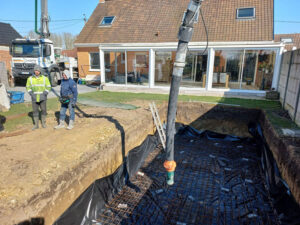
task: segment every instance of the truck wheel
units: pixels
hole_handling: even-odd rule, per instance
[[[52,71],[50,74],[50,80],[52,87],[56,87],[58,84],[59,79],[60,75],[58,71]]]

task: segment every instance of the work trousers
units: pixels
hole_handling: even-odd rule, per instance
[[[33,117],[39,117],[39,107],[41,110],[41,115],[45,116],[47,115],[47,111],[46,104],[47,100],[43,100],[45,101],[35,102],[33,100],[32,105],[33,113]]]
[[[63,120],[64,121],[66,116],[66,112],[69,107],[70,119],[71,120],[73,120],[74,122],[75,118],[75,111],[73,107],[72,106],[71,102],[68,104],[61,104],[60,116],[60,120]]]

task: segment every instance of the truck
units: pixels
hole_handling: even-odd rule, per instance
[[[66,69],[70,70],[72,78],[78,77],[77,61],[68,57],[59,57],[57,61],[55,54],[55,49],[53,43],[50,39],[50,35],[48,21],[49,23],[48,12],[48,0],[41,0],[41,27],[38,32],[37,25],[37,8],[38,0],[35,0],[35,32],[40,35],[39,39],[19,38],[12,41],[10,48],[10,53],[12,57],[12,76],[15,82],[26,79],[33,74],[33,70],[35,65],[40,65],[43,69],[44,75],[47,75],[53,87],[57,86],[62,78],[62,71]]]
[[[40,39],[17,39],[13,40],[10,48],[10,52],[12,56],[12,76],[15,82],[26,79],[33,74],[34,65],[38,65],[42,67],[45,75],[48,75],[50,82],[53,87],[57,86],[61,77],[61,70],[55,59],[54,54],[53,42],[49,39]]]
[[[66,69],[70,71],[71,78],[77,81],[79,77],[78,69],[78,65],[77,58],[72,57],[63,55],[62,52],[62,48],[60,47],[54,47],[54,51],[56,62],[60,69],[60,71],[62,71]]]

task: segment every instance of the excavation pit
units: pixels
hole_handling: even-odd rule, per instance
[[[171,186],[166,185],[166,172],[163,166],[165,154],[161,147],[152,148],[154,143],[152,138],[152,146],[147,139],[141,148],[136,149],[129,153],[129,158],[123,166],[118,169],[113,175],[97,181],[59,218],[55,225],[64,224],[73,224],[77,223],[98,225],[111,224],[172,224],[176,225],[193,224],[264,224],[272,225],[278,224],[298,224],[300,220],[300,210],[293,197],[285,193],[274,193],[274,191],[289,191],[289,189],[282,189],[271,183],[273,179],[281,179],[276,172],[276,168],[270,167],[269,163],[275,163],[269,150],[263,143],[263,138],[243,138],[206,131],[201,132],[189,126],[182,126],[175,138],[175,157],[177,165],[175,173],[175,183]],[[132,169],[130,164],[139,162],[145,161],[137,172],[136,168]],[[74,220],[74,215],[81,215],[78,219]],[[149,151],[149,156],[144,160],[145,156]],[[132,155],[141,157],[136,157],[132,161]],[[97,198],[102,200],[104,202],[97,202]],[[83,210],[84,205],[88,207]]]
[[[208,204],[217,205],[221,213],[226,210],[222,215],[227,215],[230,206],[226,200],[224,205],[220,199],[212,199],[212,196],[220,198],[237,192],[236,187],[232,188],[222,184],[223,175],[232,172],[226,160],[217,160],[218,154],[212,152],[203,157],[202,146],[212,146],[205,151],[215,151],[221,146],[223,141],[192,138],[177,145],[176,156],[177,166],[174,186],[167,188],[163,180],[166,174],[162,166],[164,156],[160,149],[156,148],[157,137],[150,137],[138,148],[146,137],[154,132],[154,126],[147,102],[131,102],[139,108],[131,110],[98,107],[84,108],[77,114],[76,128],[69,132],[51,130],[55,122],[50,120],[49,128],[20,135],[0,139],[0,145],[2,153],[0,192],[0,212],[1,224],[19,224],[37,217],[45,221],[45,225],[53,224],[57,220],[56,224],[82,224],[100,224],[106,214],[115,219],[108,223],[127,223],[147,224],[149,214],[145,213],[143,218],[137,219],[144,205],[149,205],[149,210],[154,212],[154,203],[149,200],[150,193],[163,202],[162,211],[155,208],[158,218],[156,222],[161,223],[181,224],[204,220],[205,217],[190,218],[188,213],[186,222],[180,220],[178,206],[198,215],[198,211],[212,219],[206,222],[233,224],[234,220],[250,222],[255,221],[279,222],[283,220],[283,216],[279,209],[273,215],[266,213],[270,218],[260,217],[264,208],[246,212],[239,208],[232,212],[232,217],[222,217],[216,222],[215,213]],[[220,134],[233,135],[246,138],[254,138],[248,131],[248,122],[257,122],[261,124],[266,143],[270,148],[270,153],[274,158],[272,165],[276,162],[283,179],[298,203],[300,203],[300,140],[280,137],[270,123],[264,111],[244,108],[195,102],[180,102],[178,106],[177,121],[183,124],[188,124],[198,130],[211,130]],[[196,177],[194,172],[181,178],[183,172],[191,172],[191,163],[186,164],[182,157],[193,157],[199,151],[199,157],[207,160],[196,162],[195,169],[214,165],[209,163],[216,162],[220,171],[213,170],[207,173],[196,171],[202,177]],[[186,182],[187,190],[193,191],[197,185],[213,183],[206,187],[200,186],[198,194],[189,194],[187,201],[180,184]],[[248,146],[253,158],[259,166],[261,154],[247,142],[244,146]],[[166,104],[157,104],[162,121],[166,119]],[[243,172],[240,178],[232,178],[235,182],[244,179],[245,185],[251,185],[254,179],[244,178]],[[189,187],[185,177],[198,180],[193,187]],[[204,194],[200,191],[205,188],[209,189],[207,202],[202,199]],[[280,200],[278,204],[270,204],[271,209],[277,209],[278,205],[289,209]],[[73,223],[61,222],[63,218],[68,221],[69,216],[77,220]],[[240,164],[253,163],[245,160],[248,156],[243,156],[244,160]],[[258,180],[260,186],[266,184],[266,180]],[[114,211],[108,208],[116,207],[119,211]],[[249,204],[259,201],[250,199]],[[84,200],[83,195],[93,202]],[[173,207],[177,214],[167,207]],[[149,153],[150,158],[143,164]],[[229,144],[226,149],[236,145]],[[101,182],[106,185],[102,190]],[[131,197],[126,200],[126,193]],[[198,146],[199,141],[205,144]],[[285,193],[286,189],[277,193]],[[151,157],[156,159],[151,163]],[[254,193],[249,189],[248,194]],[[82,203],[78,209],[78,202]],[[195,145],[196,149],[189,147]],[[212,182],[210,176],[215,178]],[[161,215],[168,219],[162,219]]]

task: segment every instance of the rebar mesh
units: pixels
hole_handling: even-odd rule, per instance
[[[151,153],[140,170],[127,186],[108,204],[94,224],[175,224],[179,225],[190,224],[229,224],[254,224],[264,224],[269,225],[280,224],[265,185],[259,158],[256,153],[258,148],[254,142],[247,140],[233,142],[224,140],[210,140],[204,137],[197,137],[177,136],[175,143],[175,159],[177,163],[175,174],[175,184],[171,186],[166,185],[165,177],[167,173],[163,167],[164,153],[158,148]]]

